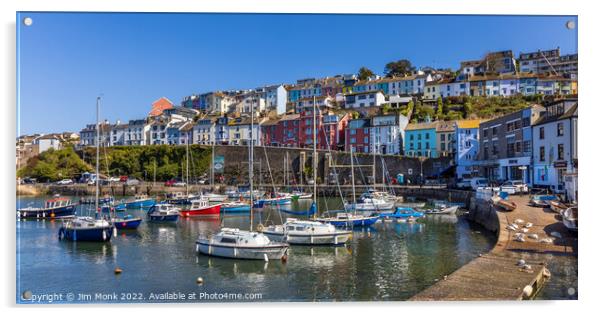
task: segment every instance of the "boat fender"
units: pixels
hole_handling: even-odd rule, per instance
[[[288,258],[288,255],[287,257],[286,253],[281,257],[281,261],[284,263],[286,263]]]
[[[522,292],[524,300],[530,298],[533,293],[533,287],[530,285],[528,285],[524,287]]]
[[[263,232],[265,228],[261,223],[257,225],[257,231],[259,232]]]
[[[58,239],[61,240],[63,239],[64,231],[62,227],[61,229],[59,229],[58,235]]]
[[[113,237],[117,237],[117,230],[115,226],[114,225],[112,231],[113,233]],[[125,223],[122,225],[125,226]]]
[[[269,259],[266,253],[264,253],[264,260],[265,262],[269,262]]]
[[[103,229],[102,235],[103,241],[105,241],[107,237],[106,235],[106,231],[104,230]]]

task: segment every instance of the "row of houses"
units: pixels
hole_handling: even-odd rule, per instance
[[[523,53],[516,59],[512,50],[487,53],[483,58],[476,60],[462,61],[458,70],[454,72],[450,70],[438,70],[428,67],[417,70],[407,75],[382,78],[376,74],[364,80],[353,74],[336,75],[332,77],[300,79],[293,83],[273,85],[244,90],[215,91],[187,96],[181,101],[181,106],[210,114],[239,113],[254,115],[272,111],[279,115],[291,111],[301,113],[309,101],[315,98],[322,103],[328,103],[343,108],[379,107],[387,103],[395,103],[394,98],[401,96],[410,96],[417,97],[426,101],[441,98],[461,96],[510,96],[520,94],[528,96],[533,95],[577,95],[577,54],[561,55],[559,47],[551,50]]]
[[[66,144],[76,144],[79,140],[79,136],[77,133],[67,132],[61,133],[41,134],[27,135],[23,135],[17,138],[16,143],[16,163],[17,167],[25,165],[30,159],[50,149],[59,150]]]

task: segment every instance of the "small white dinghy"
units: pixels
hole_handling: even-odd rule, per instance
[[[574,207],[570,207],[561,212],[563,223],[566,228],[571,231],[577,231],[578,229],[578,207],[576,206]]]
[[[236,229],[237,228],[222,228],[218,233],[210,237],[199,236],[196,242],[196,251],[202,254],[219,257],[239,259],[270,260],[278,260],[283,258],[287,253],[289,245],[285,243],[271,241],[267,236],[262,233]]]

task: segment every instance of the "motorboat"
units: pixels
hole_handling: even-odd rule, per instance
[[[140,209],[149,208],[155,205],[156,202],[155,199],[150,197],[145,194],[140,194],[136,195],[131,199],[125,201],[115,206],[116,210],[133,209]]]
[[[191,205],[187,208],[180,211],[180,213],[183,217],[200,216],[219,216],[222,204],[215,204],[213,205],[209,204],[209,200],[205,197],[201,197],[200,199],[191,200]]]
[[[165,202],[171,204],[179,205],[183,205],[190,204],[192,199],[198,199],[198,196],[197,196],[193,194],[188,194],[184,192],[171,192],[166,194],[166,198]]]
[[[71,241],[86,241],[105,242],[110,241],[114,227],[113,224],[105,219],[98,219],[91,217],[74,217],[76,218],[64,222],[58,233],[60,239],[65,239]]]
[[[114,202],[115,201],[113,196],[106,195],[104,196],[98,200],[99,204],[113,204]],[[94,197],[91,197],[87,198],[81,198],[79,203],[84,205],[88,205],[95,204],[95,199]]]
[[[380,198],[372,197],[365,197],[360,199],[358,203],[352,204],[346,204],[346,209],[351,209],[357,212],[362,212],[365,214],[369,214],[373,212],[377,212],[390,210],[394,208],[395,203],[384,200]]]
[[[454,206],[442,207],[430,209],[426,209],[424,212],[425,214],[430,215],[450,214],[455,214],[459,207],[460,206],[455,205]]]
[[[548,202],[548,207],[553,211],[559,214],[563,211],[570,207],[571,207],[576,205],[570,204],[566,204],[557,200],[552,200]]]
[[[383,221],[391,220],[398,221],[408,221],[406,220],[421,218],[426,215],[422,212],[418,212],[412,208],[402,207],[397,207],[394,212],[384,213],[380,213],[379,216]]]
[[[300,220],[293,218],[287,218],[285,223],[281,225],[271,225],[262,229],[262,233],[272,240],[280,242],[286,242],[290,244],[303,245],[343,245],[349,240],[350,232],[341,230],[337,230],[335,226],[331,224],[318,221],[304,220]]]
[[[553,195],[534,195],[529,201],[529,205],[536,207],[547,207],[551,201],[557,201],[559,200],[557,196]]]
[[[285,243],[272,241],[264,233],[241,230],[235,228],[222,228],[219,232],[210,237],[199,236],[196,242],[196,252],[206,255],[220,257],[238,259],[266,260],[278,260],[283,258],[287,253],[289,245]]]
[[[574,207],[570,207],[561,212],[563,223],[566,228],[571,231],[575,231],[575,233],[578,229],[578,208],[579,207],[575,206]]]
[[[212,193],[203,193],[202,192],[201,197],[208,199],[209,202],[224,202],[227,198],[228,200],[228,195],[224,195]]]
[[[306,193],[302,191],[293,191],[291,194],[292,201],[293,200],[301,200],[312,199],[313,195],[312,193]]]
[[[491,197],[491,201],[493,205],[504,211],[509,211],[509,212],[513,211],[517,208],[517,204],[516,203],[503,198],[498,195],[495,195]]]
[[[222,204],[221,209],[224,213],[240,213],[249,212],[250,210],[250,205],[249,203],[241,202],[230,202]]]
[[[331,224],[338,227],[346,227],[348,228],[364,226],[370,226],[374,224],[378,221],[379,217],[378,215],[367,215],[357,214],[346,212],[338,212],[335,217],[326,217],[318,218],[317,220],[322,222]]]
[[[17,210],[17,217],[23,219],[31,218],[42,219],[48,218],[53,219],[73,217],[74,216],[77,204],[73,204],[71,200],[67,198],[61,197],[57,197],[45,201],[44,207],[31,207],[21,208]]]
[[[129,214],[122,217],[115,217],[111,219],[112,222],[116,229],[118,230],[137,229],[140,224],[141,224],[142,220],[142,218],[138,217],[133,217],[135,216]]]
[[[180,209],[170,204],[164,203],[160,203],[152,206],[149,210],[147,214],[151,221],[172,222],[178,220],[179,214]]]

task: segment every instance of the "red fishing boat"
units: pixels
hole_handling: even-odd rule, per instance
[[[219,217],[221,208],[221,204],[210,205],[209,200],[205,198],[200,198],[202,199],[197,199],[191,200],[191,204],[189,208],[180,211],[181,216],[185,217],[202,216],[214,216]]]

